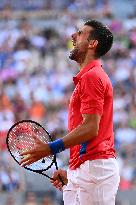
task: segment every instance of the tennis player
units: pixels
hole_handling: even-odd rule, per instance
[[[63,170],[59,170],[54,173],[53,177],[56,181],[51,181],[55,187],[61,189],[62,185],[58,177],[59,173],[66,184],[63,188],[63,199],[65,205],[115,205],[115,197],[118,189],[120,177],[114,148],[113,117],[113,91],[111,82],[108,76],[105,72],[100,59],[103,56],[110,50],[113,42],[113,36],[109,28],[102,24],[102,23],[95,20],[88,20],[76,33],[72,34],[73,49],[70,53],[70,59],[75,61],[79,64],[80,71],[73,79],[75,86],[73,93],[70,100],[68,124],[69,133],[62,138],[50,143],[45,144],[37,139],[37,145],[30,151],[22,153],[22,156],[29,154],[27,158],[25,157],[21,162],[23,166],[28,165],[50,154],[55,154],[70,148],[70,155],[69,168],[67,171]]]

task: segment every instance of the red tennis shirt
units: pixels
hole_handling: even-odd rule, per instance
[[[71,97],[69,106],[68,129],[70,131],[77,127],[77,126],[82,124],[83,119],[82,114],[97,114],[101,116],[99,127],[98,135],[94,137],[88,141],[79,145],[73,146],[75,147],[70,148],[70,158],[69,165],[70,169],[75,169],[81,165],[81,164],[87,160],[103,159],[110,158],[115,158],[114,142],[113,123],[113,91],[111,82],[108,76],[103,69],[102,65],[100,60],[92,60],[88,65],[81,69],[81,70],[73,79],[75,86],[74,90]]]

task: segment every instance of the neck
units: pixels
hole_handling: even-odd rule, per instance
[[[80,70],[92,61],[97,59],[97,58],[93,56],[88,56],[90,57],[87,56],[83,62],[79,63],[79,66]]]

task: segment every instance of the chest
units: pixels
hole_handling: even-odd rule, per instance
[[[80,104],[81,104],[80,97],[80,86],[78,83],[75,87],[70,99],[70,107],[73,107],[75,109],[79,108]]]

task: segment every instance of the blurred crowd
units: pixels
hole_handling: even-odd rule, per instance
[[[31,119],[37,121],[47,128],[54,138],[63,136],[67,131],[67,115],[69,99],[73,89],[72,77],[79,71],[77,65],[69,60],[69,52],[72,48],[72,44],[70,36],[76,29],[82,25],[83,21],[94,17],[98,19],[102,15],[102,21],[109,26],[114,34],[114,43],[110,52],[102,59],[104,67],[112,82],[114,89],[114,124],[115,142],[120,170],[121,177],[120,190],[129,190],[136,189],[136,167],[135,163],[136,159],[136,70],[136,34],[135,13],[125,19],[117,19],[113,16],[109,1],[108,0],[96,1],[71,0],[61,1],[46,1],[42,0],[36,1],[29,1],[29,4],[24,3],[27,1],[12,1],[12,4],[4,5],[5,0],[1,1],[0,30],[0,191],[2,192],[22,189],[24,179],[20,180],[20,175],[15,165],[8,154],[5,141],[7,131],[15,122],[24,119]],[[33,19],[27,16],[15,19],[12,17],[16,9],[32,10],[45,9],[58,9],[62,11],[61,18],[38,19]],[[60,163],[61,167],[68,165],[68,151],[60,156]],[[78,11],[86,12],[91,10],[96,10],[95,14],[85,15],[82,19],[77,15]],[[53,202],[44,202],[43,200],[42,204],[53,205]],[[37,204],[28,202],[27,205]]]
[[[6,197],[5,202],[4,204],[7,205],[62,205],[59,203],[55,200],[54,201],[54,197],[52,197],[49,193],[48,195],[46,194],[39,198],[35,192],[29,192],[27,193],[22,197],[21,202],[18,198],[18,201],[15,196],[11,194],[10,194]],[[3,205],[3,203],[1,204]]]
[[[47,9],[55,10],[59,10],[64,11],[62,10],[69,11],[69,10],[72,11],[82,10],[88,11],[91,9],[99,10],[103,11],[103,8],[108,7],[109,9],[109,0],[89,0],[83,1],[85,0],[64,0],[66,1],[60,0],[61,1],[53,0],[38,0],[40,1],[34,0],[29,0],[31,1],[25,0],[21,1],[15,0],[7,1],[9,0],[1,0],[0,8],[2,11],[4,7],[5,8],[9,7],[15,10],[33,11],[42,10],[49,10]]]

